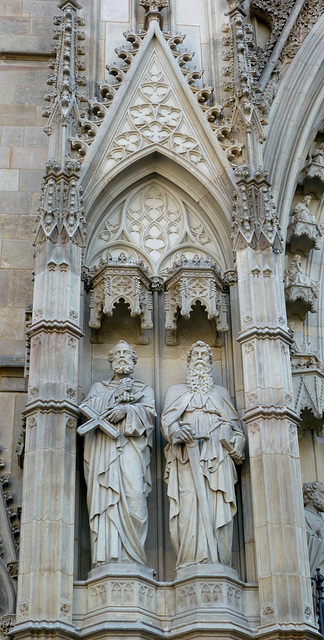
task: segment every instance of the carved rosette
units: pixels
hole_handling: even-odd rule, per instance
[[[219,274],[213,266],[205,265],[186,265],[177,269],[165,282],[165,328],[169,337],[173,336],[172,342],[174,341],[177,324],[178,312],[186,319],[190,318],[191,309],[194,304],[199,301],[206,309],[208,320],[216,320],[216,327],[218,331],[223,332],[228,330],[227,315],[227,308],[226,295],[223,291],[223,282]]]
[[[140,265],[127,263],[117,264],[112,263],[101,267],[93,273],[90,297],[90,317],[89,326],[95,329],[99,329],[101,325],[102,313],[108,316],[112,316],[114,307],[118,302],[123,301],[129,305],[131,316],[140,318],[142,330],[148,329],[152,329],[153,325],[152,318],[152,294],[150,290],[150,280],[143,269]]]

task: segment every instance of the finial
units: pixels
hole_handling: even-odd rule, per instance
[[[145,9],[146,13],[144,20],[144,29],[147,30],[149,23],[152,19],[154,20],[158,20],[161,30],[163,23],[163,18],[159,12],[164,8],[169,7],[169,0],[139,0],[139,5]]]

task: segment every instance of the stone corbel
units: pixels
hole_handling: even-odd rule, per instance
[[[287,232],[287,245],[289,245],[291,251],[301,251],[305,254],[307,254],[313,249],[320,249],[320,243],[321,233],[317,225],[315,216],[310,213],[309,206],[312,199],[311,196],[306,195],[295,207],[289,222]]]
[[[217,331],[223,332],[228,330],[227,315],[227,308],[226,295],[223,291],[224,284],[218,271],[214,265],[202,260],[197,263],[192,260],[188,260],[182,265],[176,265],[171,274],[165,282],[165,316],[166,344],[171,345],[176,344],[176,340],[177,320],[179,313],[185,318],[189,319],[192,306],[198,301],[205,307],[207,314],[208,320],[215,320]]]
[[[324,423],[324,368],[318,357],[314,354],[307,353],[297,350],[292,356],[292,368],[293,384],[295,403],[295,409],[301,420],[301,423],[299,431],[301,436],[307,427],[313,428],[318,435],[324,435],[323,431]]]
[[[302,259],[300,255],[295,255],[286,274],[285,296],[287,305],[287,311],[288,315],[297,314],[303,319],[304,319],[308,311],[315,313],[317,311],[315,307],[319,292],[317,284],[311,280],[307,274],[303,271],[302,264]]]
[[[304,169],[302,170],[299,182],[303,184],[304,190],[306,189],[311,191],[320,198],[323,191],[324,181],[324,143],[322,142],[317,146],[307,160]]]
[[[106,263],[102,261],[97,269],[93,270],[91,274],[90,307],[90,314],[89,327],[96,329],[100,329],[102,321],[102,313],[112,317],[115,305],[122,300],[129,306],[131,317],[139,317],[141,325],[141,330],[152,329],[153,325],[152,318],[152,294],[150,290],[150,280],[145,271],[144,266],[139,263],[133,264],[126,262],[117,262],[113,261]]]

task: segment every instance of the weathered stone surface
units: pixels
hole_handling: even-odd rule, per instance
[[[24,240],[20,240],[18,239],[12,240],[5,238],[3,242],[1,257],[1,265],[7,268],[19,268],[32,269],[34,264],[34,249]]]
[[[23,34],[29,34],[29,17],[22,17],[12,16],[10,17],[2,17],[0,24],[0,35],[5,34],[16,34],[14,35]]]
[[[36,110],[35,106],[29,106],[15,105],[11,106],[9,111],[7,106],[0,105],[0,125],[8,126],[12,125],[13,122],[17,123],[21,126],[28,125],[35,125],[36,114]]]
[[[32,280],[32,275],[31,271],[27,270],[10,269],[9,279],[8,302],[8,306],[21,307],[25,308],[26,304],[31,302],[32,298],[33,289]]]
[[[11,308],[7,307],[0,307],[0,340],[22,340],[24,337],[24,309]]]

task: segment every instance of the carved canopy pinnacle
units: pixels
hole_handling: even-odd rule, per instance
[[[153,11],[160,11],[164,8],[165,8],[169,6],[169,0],[140,0],[138,4],[144,8],[146,12]]]

